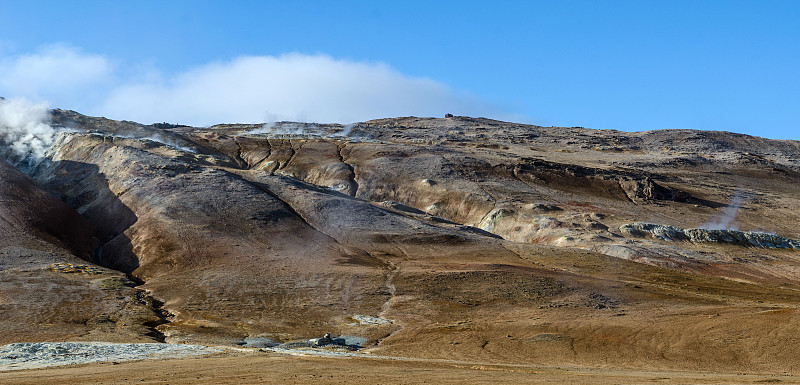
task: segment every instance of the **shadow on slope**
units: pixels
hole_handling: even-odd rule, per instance
[[[46,187],[79,213],[92,225],[99,239],[99,244],[93,251],[91,261],[100,265],[124,272],[130,273],[139,267],[139,261],[133,250],[131,241],[124,232],[139,220],[135,213],[123,203],[109,187],[109,182],[105,175],[100,172],[97,165],[67,160],[53,161],[48,166],[36,168],[35,175]]]

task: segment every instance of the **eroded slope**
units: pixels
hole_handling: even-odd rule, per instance
[[[796,250],[653,236],[624,230],[639,222],[694,228],[710,224],[735,225],[745,230],[766,230],[796,239],[798,163],[798,145],[730,134],[681,131],[634,133],[529,126],[462,117],[443,119],[398,118],[360,123],[347,132],[343,126],[283,123],[269,126],[225,125],[204,129],[170,125],[148,126],[89,117],[56,109],[53,121],[74,131],[60,133],[46,158],[31,172],[37,182],[76,211],[92,236],[55,232],[52,242],[91,263],[128,273],[163,306],[167,322],[157,327],[167,341],[235,344],[246,337],[264,337],[282,341],[330,334],[366,336],[368,345],[385,354],[493,362],[780,371],[796,359],[798,257]],[[142,321],[141,335],[162,321]],[[49,298],[37,297],[34,306],[45,307]]]

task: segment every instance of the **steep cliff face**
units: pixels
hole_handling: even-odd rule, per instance
[[[0,213],[0,231],[29,234],[30,241],[56,251],[77,268],[32,256],[47,277],[79,277],[100,293],[108,287],[141,299],[139,310],[121,311],[112,322],[87,321],[80,327],[95,333],[110,324],[129,327],[128,337],[235,344],[248,336],[282,341],[325,334],[364,336],[381,353],[469,360],[490,357],[494,361],[587,364],[633,362],[643,366],[688,367],[704,361],[725,367],[774,368],[798,354],[788,331],[797,326],[798,274],[795,252],[800,152],[795,142],[776,142],[742,136],[682,131],[635,133],[530,126],[464,117],[442,119],[398,118],[364,122],[351,127],[318,124],[224,125],[205,128],[166,125],[150,126],[88,117],[69,111],[52,111],[55,132],[50,150],[27,169],[33,180],[0,163],[7,202],[23,202],[21,196],[39,197]],[[706,222],[726,222],[744,229],[765,230],[781,235],[701,229]],[[767,321],[781,324],[769,345],[752,326]],[[741,336],[741,345],[727,347],[717,335],[729,332]],[[99,281],[89,274],[95,268],[119,281]],[[793,315],[776,321],[768,309],[780,309]],[[748,320],[740,323],[705,315],[710,312]],[[17,266],[25,259],[17,255],[2,259]],[[106,307],[119,302],[108,297],[96,302]],[[686,328],[718,333],[685,335]],[[31,306],[47,307],[47,298],[38,298]],[[759,358],[766,354],[778,358],[768,363]],[[41,335],[72,337],[68,332]]]

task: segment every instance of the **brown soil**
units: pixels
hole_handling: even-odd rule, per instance
[[[95,364],[62,368],[0,373],[0,382],[4,384],[31,384],[42,385],[70,383],[75,384],[169,384],[173,385],[206,383],[221,384],[260,384],[269,383],[292,384],[465,384],[493,384],[502,383],[525,384],[554,383],[559,384],[785,384],[800,383],[800,377],[789,375],[766,375],[735,373],[662,371],[654,370],[615,369],[489,364],[481,362],[460,362],[448,360],[394,360],[354,358],[344,359],[309,357],[290,357],[259,354],[253,355],[241,355],[169,360]]]

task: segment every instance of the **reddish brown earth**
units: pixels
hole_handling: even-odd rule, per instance
[[[690,229],[727,221],[727,227],[770,232],[791,239],[798,239],[800,144],[728,133],[681,130],[636,133],[522,125],[475,118],[396,118],[359,123],[347,137],[335,135],[343,126],[281,123],[253,134],[259,125],[223,125],[205,128],[118,122],[55,109],[52,124],[76,130],[61,133],[48,154],[28,175],[0,163],[0,242],[0,313],[9,322],[0,323],[0,342],[92,340],[130,342],[157,341],[235,346],[248,337],[265,337],[282,342],[331,334],[366,337],[369,354],[411,359],[404,361],[283,357],[252,355],[2,373],[23,384],[63,375],[119,379],[148,366],[154,375],[174,365],[184,384],[192,378],[188,372],[218,373],[204,368],[223,367],[215,381],[255,370],[265,381],[308,382],[317,364],[343,383],[345,367],[363,382],[423,382],[431,378],[490,380],[581,382],[584,375],[606,382],[646,382],[663,375],[674,383],[710,380],[753,382],[798,374],[799,250],[728,243],[659,239],[657,235],[622,232],[620,226],[638,221]],[[392,323],[362,326],[353,316],[380,317]],[[67,273],[57,263],[84,265]],[[737,377],[735,373],[755,373],[763,377]]]

